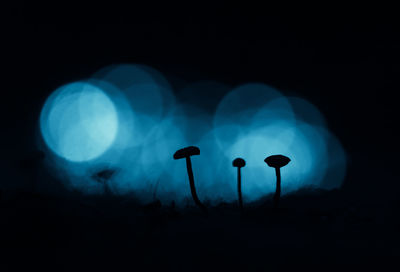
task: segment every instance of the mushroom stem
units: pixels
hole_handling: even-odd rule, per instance
[[[241,186],[241,167],[236,168],[238,169],[238,175],[237,173],[238,178],[237,187],[238,192],[238,196],[239,206],[242,211],[243,207],[242,195]]]
[[[274,208],[278,208],[279,204],[280,197],[281,191],[281,177],[280,168],[276,167],[275,169],[276,175],[276,191],[274,197]]]
[[[189,156],[187,157],[186,158],[186,163],[189,180],[192,197],[196,205],[198,205],[202,210],[206,212],[207,210],[207,208],[202,204],[197,195],[194,182],[194,177],[193,173],[191,160]]]
[[[266,162],[269,167],[271,167],[275,168],[276,176],[277,179],[276,184],[276,191],[274,197],[274,208],[277,209],[279,204],[281,191],[281,177],[280,168],[286,165],[290,162],[290,158],[287,157],[282,155],[274,155],[267,157],[264,161]]]
[[[238,196],[239,207],[242,212],[243,208],[243,205],[241,187],[241,168],[245,166],[246,164],[245,160],[241,158],[235,158],[232,163],[233,167],[237,167],[238,170],[237,174],[238,180],[237,184]]]

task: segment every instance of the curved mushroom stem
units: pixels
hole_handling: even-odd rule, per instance
[[[243,208],[242,194],[241,189],[241,167],[238,167],[238,179],[237,186],[238,194],[238,198],[240,210],[244,209]]]
[[[186,163],[189,180],[192,197],[196,205],[197,205],[205,212],[207,212],[207,208],[201,203],[197,195],[194,182],[194,178],[193,173],[191,160],[189,156],[187,157],[186,158]]]
[[[276,167],[275,169],[277,181],[276,179],[276,191],[274,197],[274,207],[275,209],[278,208],[279,204],[280,197],[281,191],[281,179],[280,168]]]

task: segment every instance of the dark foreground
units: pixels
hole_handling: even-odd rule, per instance
[[[148,271],[152,270],[175,271],[224,271],[235,270],[290,271],[302,269],[324,271],[348,270],[361,271],[366,269],[384,271],[397,267],[400,256],[399,221],[394,215],[395,207],[391,209],[352,200],[351,196],[341,190],[299,193],[283,198],[279,212],[275,212],[270,208],[272,204],[269,199],[247,206],[245,214],[240,214],[236,204],[223,204],[209,209],[209,214],[205,215],[195,207],[179,210],[173,207],[160,206],[157,202],[146,206],[139,205],[130,198],[106,197],[98,198],[77,196],[57,197],[28,193],[2,194],[0,226],[1,271]]]

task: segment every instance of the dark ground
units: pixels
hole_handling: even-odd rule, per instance
[[[271,9],[217,6],[209,8],[156,9],[149,18],[134,5],[124,8],[98,4],[97,9],[90,5],[42,5],[20,2],[2,34],[7,47],[3,64],[8,70],[2,92],[2,168],[0,210],[0,271],[32,271],[38,269],[55,271],[138,270],[168,270],[181,271],[204,270],[260,270],[265,271],[288,270],[376,270],[381,271],[396,270],[400,256],[399,213],[398,136],[395,132],[398,121],[398,100],[395,95],[399,91],[400,57],[400,33],[395,9],[382,11],[378,7],[334,10],[330,8],[300,12],[295,8],[291,11],[276,12]],[[37,120],[42,104],[51,91],[64,83],[86,77],[106,65],[129,62],[150,65],[168,76],[189,81],[210,79],[233,85],[251,81],[260,81],[278,88],[286,93],[296,93],[317,105],[326,117],[330,129],[342,142],[349,156],[348,174],[342,188],[332,191],[302,191],[283,198],[280,213],[273,213],[269,199],[247,205],[246,214],[240,215],[235,204],[228,203],[211,208],[207,218],[195,208],[175,210],[170,207],[156,205],[145,207],[138,205],[133,197],[85,197],[68,192],[48,174],[43,164],[36,160]]]
[[[193,208],[178,210],[168,207],[138,205],[131,199],[106,197],[94,198],[71,196],[67,199],[35,194],[19,194],[1,204],[1,229],[2,266],[7,271],[24,271],[34,268],[48,271],[121,270],[136,269],[178,271],[193,271],[222,269],[237,270],[258,269],[274,271],[305,268],[316,270],[324,269],[330,271],[347,268],[358,269],[382,269],[387,272],[390,267],[397,267],[400,253],[399,220],[392,217],[393,213],[376,206],[355,202],[351,196],[342,191],[304,193],[286,197],[279,212],[273,212],[270,201],[248,206],[245,213],[241,215],[236,205],[225,204],[212,208],[207,216]]]
[[[359,167],[373,169],[365,161],[361,166],[356,163],[350,167],[345,184],[341,189],[329,191],[305,189],[284,197],[279,211],[274,211],[271,196],[254,203],[246,203],[244,213],[240,213],[236,203],[224,203],[210,208],[207,216],[195,207],[178,208],[171,206],[163,206],[156,202],[145,205],[138,204],[133,196],[105,196],[91,197],[59,190],[58,195],[19,190],[3,191],[1,202],[0,245],[3,271],[25,271],[34,268],[52,271],[114,271],[136,269],[175,271],[253,270],[286,271],[298,269],[335,271],[341,269],[387,271],[398,266],[400,251],[399,219],[398,212],[400,205],[397,192],[378,186],[373,190],[358,190],[345,185],[359,177]],[[370,171],[364,181],[379,182],[383,179],[393,180],[394,176]],[[27,176],[27,183],[34,181],[35,176]],[[48,177],[48,183],[58,183]],[[43,168],[38,164],[37,169]]]

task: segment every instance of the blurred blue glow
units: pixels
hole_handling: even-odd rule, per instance
[[[63,86],[55,91],[47,100],[40,117],[40,126],[45,143],[57,156],[52,157],[52,165],[68,187],[87,193],[105,193],[104,185],[115,194],[125,194],[132,193],[143,202],[151,201],[155,197],[166,203],[174,201],[179,205],[192,204],[186,169],[185,160],[176,161],[171,158],[175,151],[185,146],[194,145],[200,147],[201,155],[192,158],[193,169],[197,191],[200,199],[215,205],[222,201],[235,201],[237,197],[236,186],[236,170],[232,166],[232,160],[237,157],[245,158],[247,164],[242,170],[242,189],[245,202],[253,201],[275,191],[275,171],[264,163],[264,158],[274,154],[282,154],[291,158],[291,163],[282,168],[282,195],[304,187],[332,189],[340,187],[346,175],[346,154],[340,142],[326,127],[326,121],[316,106],[302,98],[286,96],[272,87],[259,83],[250,83],[238,86],[229,91],[229,87],[218,82],[206,81],[191,83],[179,90],[176,98],[170,84],[162,74],[149,66],[125,64],[109,66],[95,73],[91,79]],[[106,168],[116,172],[104,183],[99,183],[92,176]]]
[[[289,102],[297,119],[310,124],[310,125],[323,127],[326,126],[326,121],[322,114],[315,105],[314,105],[310,102],[302,98],[298,97],[288,97],[287,99]]]
[[[115,65],[104,68],[94,74],[92,78],[106,82],[116,88],[124,95],[126,103],[128,103],[133,114],[130,119],[133,124],[134,129],[128,130],[131,138],[130,145],[135,146],[141,145],[151,130],[162,120],[163,116],[169,109],[173,108],[175,102],[167,80],[162,75],[152,68],[142,65],[122,64],[124,65]]]
[[[77,82],[62,86],[53,93],[46,101],[40,116],[40,125],[42,134],[45,141],[49,148],[58,155],[69,161],[80,162],[91,160],[99,156],[103,153],[110,147],[114,140],[118,129],[118,118],[116,110],[112,102],[102,90],[93,85],[83,82]]]
[[[252,116],[272,101],[279,98],[284,99],[284,96],[279,91],[264,84],[258,83],[248,83],[235,88],[224,97],[220,102],[217,108],[214,118],[214,126],[216,127],[233,124],[243,125],[247,124]],[[286,104],[290,107],[289,103]]]

